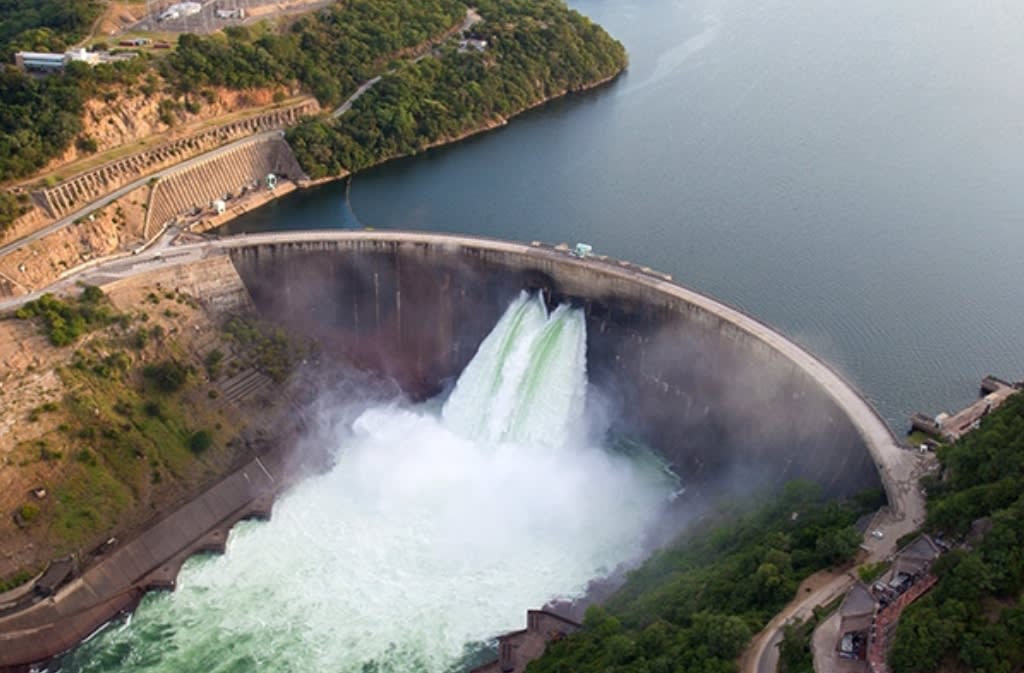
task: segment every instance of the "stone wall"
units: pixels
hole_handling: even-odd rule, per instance
[[[498,640],[498,659],[473,669],[470,673],[522,673],[530,662],[541,656],[549,643],[560,640],[580,630],[581,625],[551,612],[543,610],[530,610],[527,614],[527,628],[500,636]]]
[[[129,155],[68,179],[55,186],[34,192],[33,200],[54,218],[60,218],[70,214],[108,193],[133,181],[234,140],[258,133],[285,128],[297,123],[302,117],[312,115],[320,110],[316,100],[308,99],[294,105],[272,110],[205,130],[189,136]]]

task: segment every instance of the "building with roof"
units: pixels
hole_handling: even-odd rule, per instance
[[[941,553],[941,548],[927,535],[923,534],[896,553],[891,575],[892,580],[896,580],[901,576],[909,577],[915,579],[927,573],[931,566]]]
[[[70,62],[81,62],[91,66],[95,66],[101,63],[107,63],[134,58],[139,54],[132,52],[125,52],[114,54],[89,51],[83,48],[69,50],[63,53],[35,52],[15,52],[15,63],[18,68],[26,72],[44,74],[55,74],[63,72]]]
[[[33,52],[17,52],[15,55],[15,63],[18,68],[26,72],[47,73],[57,73],[63,71],[70,59],[67,54],[61,53]]]
[[[862,583],[858,582],[848,593],[839,608],[839,637],[835,648],[842,659],[861,660],[865,658],[869,636],[873,624],[877,606],[875,598],[866,586]]]
[[[530,662],[542,655],[549,643],[558,641],[580,630],[582,626],[578,623],[546,610],[529,610],[527,614],[527,629],[508,633],[498,638],[498,659],[473,669],[469,673],[522,673]]]

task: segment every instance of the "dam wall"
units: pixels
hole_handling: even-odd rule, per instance
[[[413,397],[425,398],[446,390],[515,295],[523,289],[542,292],[550,307],[566,301],[585,311],[588,331],[588,375],[600,403],[597,414],[611,423],[611,430],[640,440],[660,451],[690,488],[747,491],[778,486],[794,477],[815,480],[832,495],[848,494],[879,483],[872,457],[896,446],[890,431],[861,397],[831,370],[784,337],[744,315],[672,283],[660,276],[614,262],[578,258],[548,247],[399,232],[318,233],[250,236],[223,243],[263,317],[319,339],[326,353],[394,380]]]
[[[69,178],[54,186],[36,191],[32,194],[34,202],[55,219],[69,215],[108,193],[133,181],[234,140],[264,132],[282,129],[295,124],[303,117],[315,114],[319,111],[319,105],[313,98],[289,106],[278,108],[209,128],[176,140],[131,154]]]
[[[220,199],[229,193],[238,196],[243,190],[266,189],[265,179],[269,173],[284,177],[297,178],[305,175],[284,138],[264,136],[209,158],[199,160],[160,179],[155,185],[146,217],[146,231],[150,232],[185,213],[208,208],[214,199]]]
[[[201,301],[228,307],[254,307],[268,320],[320,340],[322,358],[357,366],[395,381],[413,398],[425,398],[446,391],[511,301],[522,290],[541,292],[550,307],[566,301],[584,310],[588,331],[587,352],[593,422],[607,421],[611,430],[641,440],[659,451],[681,477],[689,494],[738,495],[778,487],[794,477],[815,480],[834,498],[883,482],[894,523],[885,528],[889,546],[924,519],[914,481],[897,477],[907,456],[885,423],[856,390],[814,356],[755,319],[672,282],[666,277],[616,260],[574,257],[554,247],[412,232],[322,231],[245,235],[144,253],[99,269],[115,284],[152,280],[187,289]],[[278,450],[254,459],[133,539],[119,545],[49,598],[34,599],[25,608],[0,612],[0,671],[20,672],[71,647],[121,611],[132,609],[147,589],[173,587],[182,562],[198,550],[222,550],[229,527],[242,518],[268,515],[272,497],[288,484],[286,451]],[[504,637],[497,668],[514,671],[543,649],[552,627],[531,611],[527,629]],[[242,392],[259,382],[242,377],[229,386]]]

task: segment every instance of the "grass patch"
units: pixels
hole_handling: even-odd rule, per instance
[[[862,582],[869,585],[886,571],[888,567],[888,563],[883,560],[878,562],[861,565],[858,569],[858,575]]]
[[[12,590],[28,582],[36,576],[40,571],[37,567],[32,569],[22,569],[10,577],[4,580],[0,580],[0,593]]]

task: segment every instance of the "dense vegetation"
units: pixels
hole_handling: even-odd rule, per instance
[[[176,50],[154,65],[149,57],[94,67],[71,63],[63,76],[34,78],[7,67],[0,74],[0,183],[33,174],[74,143],[84,150],[95,149],[95,140],[82,135],[84,104],[93,95],[113,95],[127,87],[184,97],[186,109],[196,108],[214,85],[236,89],[269,86],[309,91],[326,107],[335,107],[373,75],[386,73],[384,80],[359,101],[341,124],[316,119],[289,134],[301,164],[311,176],[320,177],[360,169],[392,157],[412,153],[515,114],[557,93],[578,89],[616,74],[627,62],[623,47],[599,27],[556,0],[484,0],[476,4],[485,21],[475,27],[476,36],[489,42],[485,53],[461,53],[449,42],[433,57],[407,63],[390,60],[422,52],[463,22],[467,6],[458,0],[349,0],[301,17],[281,33],[264,27],[227,29],[224,34],[180,37]],[[0,35],[8,59],[13,48],[60,49],[82,37],[98,13],[95,0],[0,0]],[[0,200],[0,234],[20,213],[24,205],[8,194]]]
[[[36,171],[69,146],[81,132],[83,103],[98,83],[122,69],[107,66],[97,73],[90,72],[88,67],[79,65],[70,68],[67,78],[33,78],[0,64],[0,182],[28,175]],[[14,52],[22,50],[62,51],[85,37],[102,8],[99,0],[0,0],[0,60],[5,64],[11,63]],[[0,196],[0,234],[23,212],[26,204],[9,193]]]
[[[61,51],[85,37],[102,8],[99,0],[0,0],[0,56],[5,62],[9,62],[14,51],[22,50],[38,50]]]
[[[290,131],[288,138],[304,170],[312,177],[338,175],[345,169],[355,171],[396,156],[415,153],[431,145],[456,137],[517,113],[556,94],[581,88],[616,74],[626,65],[625,49],[598,26],[557,0],[484,0],[476,4],[485,21],[474,28],[475,35],[489,43],[484,52],[459,53],[454,44],[445,45],[438,58],[426,58],[394,70],[364,96],[340,122],[313,120]]]
[[[122,317],[115,313],[102,291],[98,287],[85,285],[79,297],[62,300],[48,293],[36,300],[28,302],[15,313],[19,319],[39,319],[43,330],[54,346],[65,346],[75,342],[83,334],[107,326]]]
[[[224,35],[181,37],[177,49],[158,65],[170,93],[184,96],[189,110],[198,105],[198,94],[211,95],[204,87],[219,85],[238,89],[259,86],[288,86],[312,92],[325,106],[335,105],[357,87],[359,81],[384,68],[388,57],[415,47],[457,25],[465,15],[465,6],[456,0],[351,0],[297,20],[285,34],[237,28]],[[63,76],[35,78],[0,65],[0,182],[31,175],[75,142],[82,148],[95,147],[93,139],[82,136],[84,104],[89,98],[103,92],[114,92],[139,81],[151,66],[149,57],[91,68],[83,64],[71,63]],[[97,14],[98,3],[93,0],[0,0],[0,34],[6,62],[17,49],[60,50],[82,37]],[[9,195],[0,200],[0,234],[22,211]],[[139,90],[157,93],[157,80],[150,74]]]
[[[18,195],[8,192],[0,192],[0,239],[16,218],[28,211],[28,196],[23,194]]]
[[[85,101],[99,90],[133,81],[148,67],[148,59],[139,59],[90,67],[82,63],[71,63],[63,76],[31,77],[10,67],[0,67],[0,178],[0,182],[32,174],[69,147],[82,131]],[[6,224],[2,216],[6,210],[0,213],[0,230]]]
[[[890,654],[890,664],[896,673],[921,673],[940,670],[972,670],[1010,673],[1024,669],[1024,607],[1021,600],[1024,589],[1024,394],[1011,397],[1004,406],[984,419],[980,428],[953,445],[939,448],[942,476],[925,480],[930,504],[926,528],[955,539],[969,532],[973,522],[980,520],[991,523],[991,529],[969,549],[956,550],[944,556],[934,567],[940,581],[932,591],[905,612],[897,628],[897,637]]]
[[[235,88],[277,85],[296,85],[314,94],[324,106],[336,105],[355,90],[359,83],[380,71],[389,57],[422,44],[459,24],[465,15],[466,6],[457,0],[350,0],[302,17],[283,34],[253,32],[245,28],[229,29],[226,34],[203,37],[185,34],[179,41],[177,49],[162,65],[163,75],[183,94],[196,93],[204,86],[219,85]]]
[[[795,481],[772,503],[722,523],[706,526],[688,533],[673,546],[656,554],[628,577],[626,584],[602,607],[589,609],[582,632],[550,646],[544,656],[528,666],[529,673],[574,673],[580,671],[611,673],[733,672],[736,659],[748,642],[793,595],[800,581],[814,571],[844,562],[856,552],[861,538],[852,525],[864,506],[824,501],[818,487]]]

